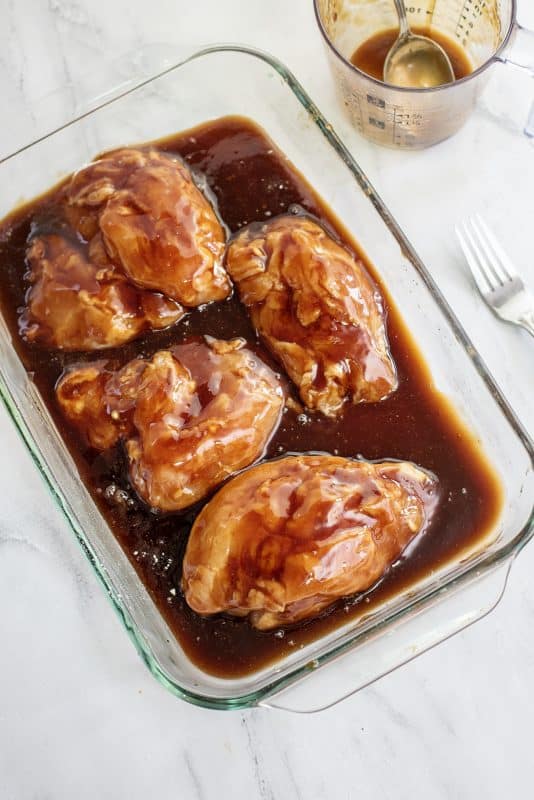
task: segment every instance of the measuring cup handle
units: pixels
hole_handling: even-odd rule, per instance
[[[512,65],[528,72],[534,77],[534,32],[516,23],[514,33],[513,33],[509,44],[505,49],[497,58],[503,63]]]

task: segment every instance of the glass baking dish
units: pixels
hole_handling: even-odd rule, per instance
[[[227,709],[259,705],[306,711],[322,708],[345,697],[484,615],[499,602],[513,558],[534,533],[534,480],[532,444],[421,261],[355,161],[291,73],[273,57],[238,45],[207,48],[155,75],[122,84],[119,91],[99,98],[94,108],[0,162],[0,216],[6,215],[20,198],[34,197],[105,149],[162,137],[223,115],[244,115],[259,123],[329,205],[370,258],[407,323],[429,365],[436,386],[451,402],[501,476],[505,501],[498,522],[479,545],[358,620],[353,620],[277,663],[244,677],[226,680],[204,673],[186,657],[77,475],[77,471],[35,387],[16,354],[5,323],[0,319],[0,393],[59,507],[63,511],[137,649],[154,676],[176,696],[205,707]]]

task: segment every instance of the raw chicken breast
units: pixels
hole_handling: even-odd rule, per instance
[[[395,390],[397,384],[395,367],[388,349],[382,301],[379,292],[360,261],[338,243],[316,222],[305,216],[286,215],[263,224],[256,223],[242,230],[229,245],[226,262],[228,272],[237,285],[241,299],[250,310],[252,322],[267,345],[283,365],[289,376],[297,386],[302,400],[308,408],[334,417],[348,399],[355,403],[380,401]]]
[[[249,617],[253,626],[263,630],[294,623],[316,615],[337,599],[364,591],[373,585],[399,557],[411,540],[426,528],[437,502],[437,482],[430,474],[408,462],[371,463],[324,455],[298,455],[263,463],[244,472],[225,485],[202,510],[192,528],[183,563],[183,588],[188,605],[199,614],[225,613]]]
[[[89,350],[117,346],[129,341],[147,330],[164,328],[178,321],[185,313],[182,306],[160,294],[136,288],[109,262],[102,250],[99,238],[95,238],[87,256],[79,246],[56,234],[33,238],[27,253],[30,287],[26,297],[26,306],[19,320],[21,334],[25,340],[64,350]]]
[[[152,149],[147,151],[125,148],[106,155],[75,174],[67,190],[66,214],[71,222],[85,239],[89,240],[100,230],[109,256],[136,286],[161,292],[187,306],[195,306],[226,298],[231,292],[230,282],[222,263],[225,245],[225,233],[211,205],[195,184],[189,170],[182,161]]]
[[[57,385],[57,397],[64,414],[93,447],[105,450],[123,437],[128,458],[130,479],[139,496],[152,508],[163,511],[178,511],[200,500],[228,477],[260,458],[279,421],[284,401],[283,389],[274,373],[238,339],[227,341],[209,339],[177,346],[170,351],[159,351],[149,360],[135,359],[116,372],[106,370],[105,362],[75,367],[66,372]]]

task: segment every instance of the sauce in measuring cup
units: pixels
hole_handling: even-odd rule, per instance
[[[398,28],[391,28],[377,33],[365,41],[355,50],[350,60],[353,65],[372,77],[382,81],[384,64],[388,53],[398,36]],[[456,80],[465,77],[473,71],[473,67],[467,54],[459,44],[443,33],[420,26],[412,26],[411,29],[414,34],[425,36],[433,40],[444,49],[451,62]]]

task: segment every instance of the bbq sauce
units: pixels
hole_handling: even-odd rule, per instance
[[[350,60],[353,65],[372,77],[382,81],[384,64],[389,51],[399,35],[398,28],[392,28],[377,33],[361,44],[355,51]],[[439,31],[422,26],[413,26],[411,29],[414,34],[424,36],[431,39],[441,46],[450,59],[456,81],[465,77],[473,71],[472,65],[464,49],[453,39]]]
[[[87,447],[63,419],[55,399],[54,386],[68,364],[107,358],[114,369],[137,356],[150,357],[154,352],[206,333],[219,338],[243,337],[268,365],[279,368],[259,341],[237,296],[191,311],[172,328],[149,334],[120,348],[86,353],[64,353],[24,343],[19,334],[17,318],[27,289],[25,258],[27,238],[41,231],[61,230],[59,207],[60,187],[14,212],[0,224],[0,306],[20,358],[36,384],[78,466],[80,476],[186,653],[202,670],[224,677],[235,677],[259,669],[380,604],[480,542],[496,520],[502,501],[499,480],[446,400],[433,387],[429,371],[383,285],[377,280],[384,297],[390,346],[398,370],[399,388],[382,403],[349,405],[337,420],[288,407],[264,457],[269,458],[292,452],[322,451],[352,458],[410,460],[435,473],[440,483],[441,501],[429,527],[366,596],[340,600],[318,618],[284,631],[257,632],[245,620],[222,616],[202,618],[187,607],[180,588],[181,564],[191,525],[202,504],[178,514],[154,514],[138,499],[128,482],[126,459],[121,444],[102,454]],[[156,143],[160,149],[182,156],[214,203],[230,234],[249,222],[269,219],[282,213],[302,211],[314,215],[338,238],[366,259],[321,200],[260,129],[247,119],[228,116]]]

